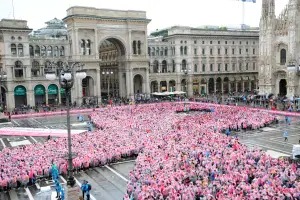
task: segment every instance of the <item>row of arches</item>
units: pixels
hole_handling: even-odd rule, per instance
[[[43,45],[41,47],[37,45],[35,46],[30,45],[29,47],[29,51],[30,57],[41,57],[39,56],[46,57],[61,57],[65,56],[65,50],[64,46],[57,46],[51,47],[53,46],[47,46],[47,47]]]
[[[203,94],[222,93],[226,93],[238,91],[238,92],[251,91],[256,90],[258,83],[256,79],[249,79],[244,78],[244,80],[241,78],[235,79],[227,77],[223,78],[219,77],[217,78],[195,78],[189,83],[186,79],[182,79],[180,83],[178,83],[174,80],[168,80],[170,81],[164,80],[159,81],[157,80],[153,80],[150,85],[151,93],[156,92],[164,92],[168,91],[171,92],[176,90],[180,90],[186,92],[192,92],[193,95]],[[188,91],[188,85],[191,84],[192,91]]]

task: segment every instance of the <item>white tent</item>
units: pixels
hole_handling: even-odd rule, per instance
[[[180,91],[174,91],[173,93],[177,95],[184,94],[186,94],[186,92]]]

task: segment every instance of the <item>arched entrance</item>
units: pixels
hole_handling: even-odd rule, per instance
[[[42,105],[46,103],[45,94],[45,87],[42,85],[36,85],[34,88],[35,104],[35,106]]]
[[[3,110],[3,109],[6,105],[6,89],[5,88],[1,86],[1,95],[2,99],[0,99],[0,109]]]
[[[26,88],[24,86],[20,85],[19,85],[15,87],[14,90],[14,91],[15,107],[18,108],[22,105],[27,105],[27,99]]]
[[[169,92],[173,92],[176,91],[176,84],[175,80],[171,80],[170,82],[169,80]]]
[[[213,78],[210,78],[209,81],[208,85],[208,89],[210,94],[215,92],[214,89],[214,85],[215,83]]]
[[[151,93],[158,92],[158,82],[156,81],[152,81],[151,84]]]
[[[58,89],[57,85],[53,84],[50,84],[48,87],[48,104],[57,105],[58,103]]]
[[[194,78],[196,79],[193,79],[193,95],[199,95],[200,91],[200,80],[198,78]]]
[[[201,80],[201,84],[200,93],[202,95],[206,95],[207,93],[207,83],[206,79],[202,78]]]
[[[287,92],[287,83],[286,79],[281,79],[279,83],[279,95],[282,96],[286,96]]]
[[[86,78],[82,79],[82,96],[85,97],[93,97],[95,95],[94,92],[94,81],[92,77],[88,76]]]
[[[66,90],[63,88],[60,89],[61,97],[61,103],[64,105],[66,105]],[[69,103],[71,104],[72,103],[71,96],[71,91],[69,91]]]
[[[224,84],[223,82],[224,86],[223,84],[223,90],[224,94],[226,94],[230,92],[229,89],[229,78],[227,77],[224,78]]]
[[[217,89],[216,93],[223,93],[222,88],[222,80],[219,76],[216,81],[216,91]]]
[[[135,95],[138,94],[144,93],[143,84],[143,77],[139,74],[138,74],[134,76],[134,81],[133,79],[134,87],[134,93]]]
[[[161,81],[160,84],[160,91],[162,92],[166,92],[167,90],[167,81]]]
[[[186,92],[187,92],[187,83],[186,79],[183,79],[181,82],[181,91]]]
[[[126,79],[130,79],[130,77],[123,76],[119,77],[118,74],[120,72],[125,72],[125,67],[124,61],[126,60],[125,56],[126,50],[124,44],[119,39],[115,38],[106,38],[100,42],[99,49],[99,59],[101,60],[100,65],[101,72],[100,76],[101,84],[100,83],[101,90],[101,94],[105,99],[109,96],[126,96]],[[85,91],[86,95],[88,94],[88,91]],[[91,96],[91,89],[90,91],[89,90]]]

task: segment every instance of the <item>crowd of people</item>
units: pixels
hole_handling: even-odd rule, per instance
[[[282,160],[269,158],[263,151],[256,149],[251,150],[239,143],[237,138],[219,133],[223,130],[245,124],[250,125],[254,128],[260,128],[275,120],[275,116],[263,111],[257,111],[242,107],[230,107],[218,105],[168,103],[124,106],[106,108],[99,112],[94,112],[90,114],[92,122],[98,126],[96,130],[72,136],[72,150],[77,156],[73,161],[73,170],[78,170],[98,166],[117,161],[125,157],[138,156],[134,170],[130,172],[127,192],[123,199],[172,199],[188,200],[203,197],[210,199],[268,199],[275,197],[279,199],[284,197],[295,198],[299,195],[300,185],[297,179],[300,174],[300,169],[295,165]],[[51,164],[55,163],[60,174],[67,173],[67,138],[51,139],[43,144],[39,143],[17,148],[4,148],[0,153],[0,186],[5,189],[19,185],[27,185],[35,176],[48,176],[51,171]],[[181,110],[185,110],[186,106],[190,109],[204,110],[203,112],[183,113],[175,112]],[[205,112],[206,108],[212,112]]]

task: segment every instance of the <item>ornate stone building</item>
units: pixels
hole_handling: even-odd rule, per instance
[[[174,91],[185,91],[190,96],[205,93],[221,92],[226,93],[229,91],[248,91],[257,89],[257,74],[259,42],[258,30],[249,31],[233,30],[228,30],[225,28],[218,28],[206,29],[176,26],[153,33],[156,37],[149,38],[148,43],[148,54],[150,58],[150,76],[151,92]]]
[[[300,19],[300,0],[290,0],[287,6],[283,10],[281,14],[277,17],[275,15],[275,0],[262,0],[262,8],[260,24],[260,50],[259,57],[260,55],[259,64],[259,90],[261,94],[271,94],[282,96],[286,96],[290,97],[295,95],[299,95],[299,70],[297,66],[299,66],[300,38],[300,31],[299,27]],[[296,66],[294,67],[288,67],[290,66]],[[293,70],[287,70],[289,69],[295,69]]]
[[[2,19],[0,23],[0,63],[5,74],[2,78],[2,92],[3,100],[10,110],[23,104],[27,105],[50,104],[63,104],[66,100],[65,91],[59,87],[58,80],[50,81],[45,78],[45,74],[50,68],[58,73],[63,62],[84,62],[88,77],[82,80],[77,78],[71,92],[71,100],[80,104],[88,99],[99,103],[106,95],[132,98],[137,94],[143,93],[148,95],[152,92],[173,91],[178,90],[187,92],[188,96],[204,93],[253,90],[257,88],[257,76],[259,35],[258,30],[245,31],[214,27],[197,28],[185,27],[173,27],[152,33],[148,38],[147,26],[150,21],[144,11],[127,11],[100,9],[85,7],[72,7],[67,10],[67,16],[62,20],[54,19],[46,22],[46,27],[33,32],[27,25],[27,21]],[[55,70],[50,63],[56,63]]]
[[[50,81],[45,78],[45,72],[51,67],[50,63],[53,62],[57,63],[55,71],[59,73],[59,68],[63,62],[82,62],[87,72],[87,78],[80,80],[76,79],[71,92],[71,100],[81,104],[86,98],[101,102],[101,96],[105,96],[109,93],[114,96],[133,97],[135,93],[150,93],[147,47],[147,26],[150,20],[146,18],[146,12],[142,11],[130,11],[112,10],[83,7],[72,7],[67,10],[67,16],[62,20],[54,19],[46,23],[47,27],[34,31],[31,35],[32,29],[28,28],[26,21],[20,20],[12,20],[2,19],[0,23],[0,31],[1,65],[6,75],[2,85],[2,89],[3,99],[9,110],[22,104],[34,106],[42,103],[57,104],[65,102],[65,97],[64,90],[60,89],[58,80]]]

